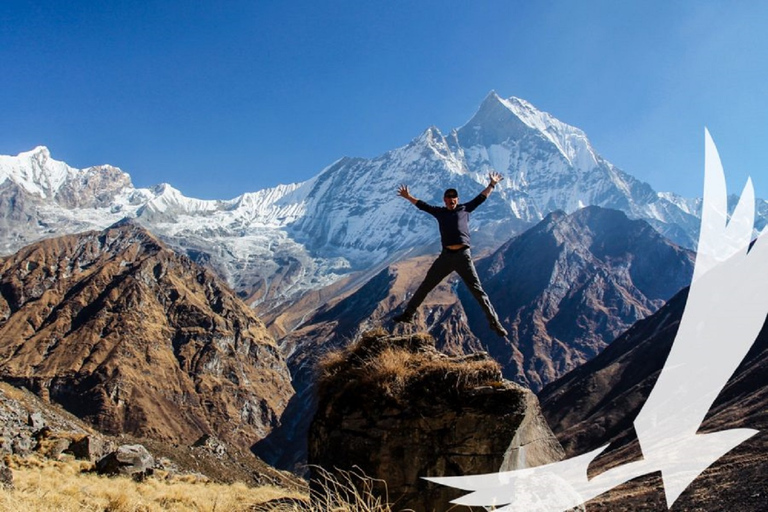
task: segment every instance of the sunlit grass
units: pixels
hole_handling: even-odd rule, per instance
[[[79,461],[56,461],[33,457],[22,458],[6,457],[7,464],[13,470],[13,489],[0,489],[0,512],[147,512],[162,511],[233,512],[250,510],[254,505],[283,497],[307,498],[298,494],[272,486],[250,487],[241,483],[227,485],[210,482],[200,477],[171,475],[161,472],[141,482],[137,482],[127,477],[107,477],[88,472],[92,464]]]
[[[226,484],[214,483],[199,475],[175,475],[160,471],[140,482],[127,477],[104,477],[91,472],[92,463],[73,460],[57,461],[34,455],[29,457],[5,456],[6,464],[13,470],[13,489],[0,488],[0,512],[153,512],[157,511],[236,512],[257,510],[261,512],[392,512],[385,499],[370,492],[372,487],[365,476],[346,472],[335,476],[316,468],[323,476],[321,489],[315,492],[311,506],[308,494],[272,486],[250,487],[242,483]]]

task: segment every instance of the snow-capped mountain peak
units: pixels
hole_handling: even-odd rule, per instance
[[[45,146],[38,146],[33,149],[29,151],[20,153],[17,157],[27,159],[37,159],[42,164],[51,157],[49,149]]]
[[[459,189],[462,199],[469,200],[485,188],[489,170],[497,170],[506,178],[486,202],[472,214],[473,245],[497,246],[557,209],[569,213],[590,205],[622,210],[631,218],[643,218],[672,240],[691,247],[698,224],[694,205],[686,206],[669,195],[657,194],[651,187],[605,161],[593,149],[585,133],[516,97],[504,99],[491,91],[469,122],[445,135],[437,127],[430,127],[405,145],[371,159],[341,157],[307,181],[248,193],[229,200],[201,200],[186,197],[168,183],[148,189],[134,189],[127,174],[114,167],[102,166],[79,170],[53,159],[44,146],[14,157],[0,155],[0,250],[9,253],[34,240],[55,234],[105,228],[124,217],[132,217],[175,247],[216,267],[234,289],[254,303],[279,302],[329,283],[351,270],[367,270],[387,263],[406,253],[422,250],[438,241],[434,220],[396,195],[399,184],[407,184],[414,196],[433,204],[441,204],[442,191],[450,187]]]
[[[47,147],[39,146],[30,151],[23,152],[15,156],[0,156],[0,182],[10,180],[22,187],[28,192],[46,198],[53,197],[63,183],[70,179],[76,174],[76,170],[70,167],[63,162],[53,160]]]
[[[156,196],[145,205],[142,213],[150,210],[157,213],[171,213],[202,214],[222,209],[224,202],[217,200],[205,200],[189,198],[185,196],[177,189],[167,183],[164,183],[152,188]]]
[[[61,161],[53,159],[48,148],[44,146],[39,146],[32,150],[20,153],[16,156],[0,156],[0,184],[9,181],[35,197],[56,202],[67,207],[93,207],[104,206],[116,200],[116,196],[123,196],[134,189],[129,175],[118,168],[108,165],[100,165],[82,169],[76,169]]]
[[[495,91],[491,91],[485,99],[472,119],[459,130],[462,145],[506,146],[513,142],[518,144],[525,139],[552,144],[572,168],[587,169],[598,165],[598,157],[584,132],[555,118],[548,113],[541,111],[525,100],[514,97],[503,99]]]

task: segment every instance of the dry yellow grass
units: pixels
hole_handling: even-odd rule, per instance
[[[434,347],[434,341],[427,335],[391,336],[381,328],[364,333],[358,341],[343,349],[327,353],[319,362],[320,374],[319,385],[322,392],[331,389],[340,390],[350,387],[371,387],[396,400],[406,398],[409,391],[420,393],[431,387],[437,387],[445,391],[467,389],[480,386],[497,384],[501,379],[501,372],[498,363],[487,357],[449,357],[439,353]]]
[[[0,488],[0,512],[152,512],[161,511],[184,512],[235,512],[257,510],[261,512],[391,512],[390,506],[381,498],[373,495],[368,477],[354,473],[342,473],[341,478],[324,472],[324,485],[310,507],[308,495],[270,486],[254,488],[238,483],[228,485],[213,483],[204,478],[187,475],[174,476],[160,472],[140,483],[126,477],[105,477],[89,472],[93,464],[76,460],[56,461],[34,455],[24,458],[5,456],[6,463],[13,471],[14,489]]]
[[[313,470],[316,474],[318,489],[313,492],[312,511],[323,512],[391,512],[391,507],[387,502],[386,491],[382,497],[373,491],[376,484],[382,484],[386,489],[386,482],[368,477],[359,470],[351,471],[336,470],[332,473],[314,465]]]
[[[14,489],[0,489],[0,512],[147,512],[164,511],[233,512],[249,510],[256,504],[283,497],[307,498],[275,487],[264,487],[252,488],[240,483],[228,485],[192,480],[188,478],[159,475],[138,483],[127,477],[110,478],[82,472],[90,468],[90,464],[79,461],[55,461],[32,457],[21,459],[17,457],[7,457],[8,466],[13,470]]]

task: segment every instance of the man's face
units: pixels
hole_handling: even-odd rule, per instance
[[[452,210],[456,208],[459,203],[458,195],[454,194],[448,194],[444,196],[444,202],[447,209]]]

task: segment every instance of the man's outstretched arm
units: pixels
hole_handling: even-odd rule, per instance
[[[409,201],[413,204],[415,205],[418,201],[419,200],[410,194],[410,193],[407,185],[400,185],[399,189],[398,190],[398,195],[404,198]]]
[[[496,172],[489,172],[489,185],[480,193],[487,198],[498,183],[504,179],[500,173]]]

